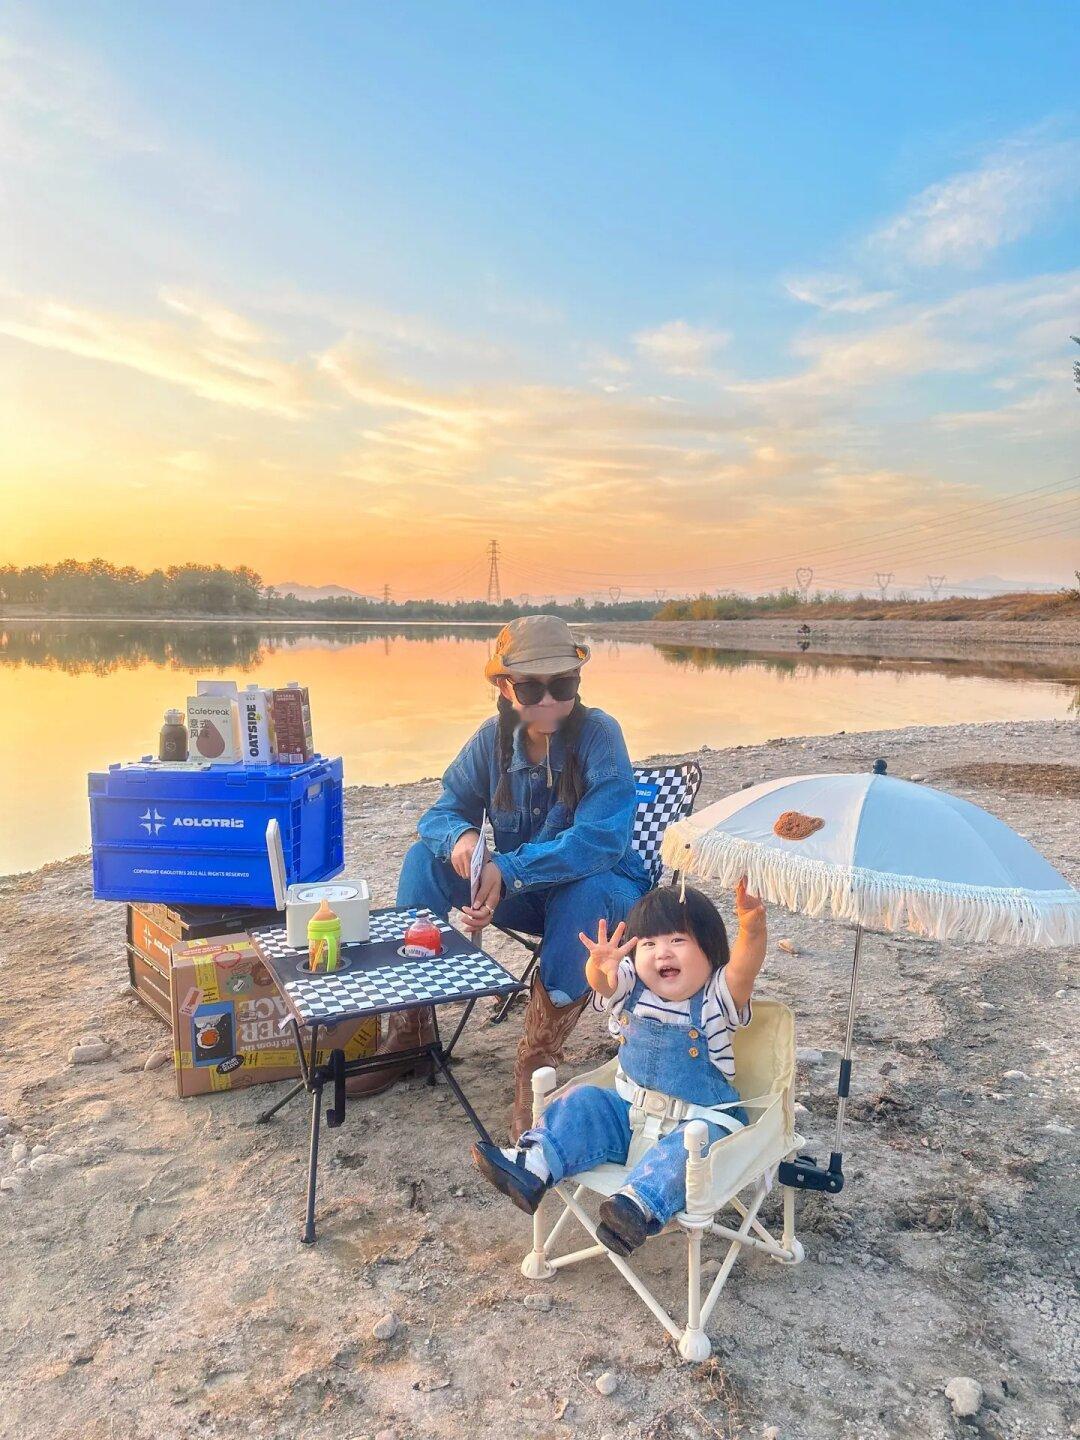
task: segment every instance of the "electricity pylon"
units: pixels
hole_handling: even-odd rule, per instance
[[[875,582],[879,588],[882,602],[885,601],[887,589],[892,582],[894,577],[893,572],[884,573],[878,571],[875,576]]]
[[[488,545],[489,565],[489,572],[487,590],[487,603],[498,605],[502,602],[498,563],[499,554],[497,539],[492,539]]]

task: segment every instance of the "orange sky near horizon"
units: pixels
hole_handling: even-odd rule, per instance
[[[281,76],[256,62],[247,23],[188,26],[183,6],[110,17],[73,6],[62,22],[17,5],[0,23],[0,153],[5,211],[0,240],[0,565],[101,558],[146,569],[191,561],[251,566],[269,583],[341,584],[362,592],[448,599],[485,596],[488,541],[499,539],[503,595],[632,597],[792,586],[797,567],[813,567],[815,588],[872,589],[878,571],[916,594],[931,574],[1067,584],[1075,567],[1080,411],[1072,375],[1080,283],[1068,227],[1078,201],[1080,139],[1059,118],[999,135],[986,117],[981,65],[968,120],[954,130],[888,109],[866,168],[851,168],[826,125],[805,159],[776,106],[801,103],[785,87],[769,101],[769,125],[745,123],[763,82],[734,58],[730,25],[713,15],[715,56],[685,49],[661,12],[651,18],[677,53],[655,87],[628,86],[600,25],[593,59],[616,90],[594,115],[592,85],[563,88],[572,55],[530,11],[503,10],[491,25],[495,59],[479,60],[474,33],[434,6],[459,50],[410,46],[428,31],[395,7],[352,7],[280,20]],[[522,52],[494,32],[519,25],[542,30]],[[503,88],[503,66],[525,56],[530,83]],[[312,44],[302,82],[292,61]],[[843,84],[865,78],[837,61]],[[856,38],[840,18],[837,44]]]

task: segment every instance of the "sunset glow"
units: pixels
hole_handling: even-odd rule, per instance
[[[1080,270],[1075,269],[1080,138],[1065,110],[1076,52],[1069,6],[989,7],[957,52],[946,19],[906,17],[902,33],[848,5],[818,16],[783,5],[758,18],[708,5],[522,8],[418,5],[259,10],[225,5],[196,19],[182,7],[97,12],[62,2],[43,20],[19,6],[0,25],[0,143],[5,221],[0,238],[0,564],[98,556],[147,569],[188,560],[252,565],[266,580],[452,598],[484,593],[488,539],[500,539],[505,595],[645,594],[790,584],[796,565],[812,565],[822,586],[871,585],[877,568],[920,586],[928,571],[1060,583],[1076,568],[1076,490],[1048,490],[1075,475],[1079,400],[1070,375],[1080,323]],[[1031,489],[1030,504],[978,510]]]

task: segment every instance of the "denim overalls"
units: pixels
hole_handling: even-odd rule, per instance
[[[629,1013],[645,988],[638,978],[621,1013],[620,1069],[632,1084],[703,1107],[724,1105],[739,1099],[738,1092],[710,1060],[702,1018],[703,990],[691,997],[689,1026],[646,1018]],[[616,1091],[594,1086],[574,1087],[548,1105],[539,1124],[522,1135],[520,1144],[540,1143],[554,1183],[605,1162],[625,1163],[631,1142],[631,1102]],[[651,1212],[657,1230],[685,1207],[685,1148],[682,1131],[692,1114],[656,1142],[627,1176],[626,1184]],[[729,1132],[727,1126],[707,1121],[709,1145]],[[746,1112],[740,1107],[723,1112],[746,1125]]]
[[[508,770],[512,804],[506,809],[494,809],[493,800],[500,776],[497,718],[484,722],[443,775],[443,793],[418,823],[419,840],[407,853],[399,879],[397,904],[402,907],[425,907],[442,915],[469,902],[469,884],[454,872],[448,860],[458,838],[469,829],[478,829],[486,810],[492,823],[498,852],[492,857],[504,878],[504,892],[493,919],[497,924],[543,936],[539,975],[553,1003],[563,1006],[587,991],[580,931],[594,935],[601,917],[613,928],[649,888],[649,875],[630,842],[637,800],[632,766],[618,722],[600,710],[590,707],[577,737],[576,752],[584,774],[585,792],[573,813],[557,800],[558,783],[565,761],[564,739],[559,731],[550,738],[550,785],[546,764],[529,761],[518,730]]]

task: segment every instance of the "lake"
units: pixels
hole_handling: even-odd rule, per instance
[[[0,623],[0,707],[8,742],[0,784],[0,806],[6,822],[0,839],[0,874],[23,870],[88,848],[86,773],[154,752],[165,708],[183,708],[199,677],[226,677],[276,686],[296,679],[310,687],[316,746],[325,754],[344,756],[346,783],[383,784],[438,775],[483,718],[493,711],[493,692],[481,674],[498,627],[339,625],[320,627],[137,623]],[[1066,717],[1077,710],[1077,683],[1033,662],[865,660],[829,656],[760,654],[594,638],[582,696],[620,719],[632,757],[760,742],[771,737],[892,728],[908,725]]]

